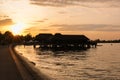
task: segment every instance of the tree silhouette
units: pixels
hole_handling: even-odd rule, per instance
[[[17,44],[23,43],[24,39],[24,36],[20,35],[16,35],[15,37],[14,35],[14,41],[12,42],[17,43],[19,43]]]
[[[6,44],[11,44],[13,42],[14,38],[13,34],[9,31],[6,31],[3,35],[5,45]]]
[[[30,33],[24,36],[24,41],[27,42],[33,39],[31,34]]]
[[[2,43],[3,37],[2,33],[0,31],[0,45]]]

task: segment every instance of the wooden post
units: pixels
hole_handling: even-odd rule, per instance
[[[33,47],[36,48],[36,45],[34,43]]]

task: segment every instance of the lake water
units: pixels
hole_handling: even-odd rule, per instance
[[[29,60],[35,63],[36,64],[35,67],[39,69],[42,72],[48,76],[50,76],[52,80],[120,80],[120,43],[115,43],[113,44],[107,43],[105,44],[99,44],[103,46],[97,46],[97,48],[91,48],[85,51],[66,51],[68,52],[60,51],[53,52],[51,51],[42,51],[39,49],[34,49],[33,46],[27,46],[25,47],[21,45],[22,46],[18,46],[15,48],[18,53],[21,54]]]

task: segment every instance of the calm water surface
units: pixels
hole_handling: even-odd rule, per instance
[[[84,51],[67,51],[69,52],[59,51],[55,52],[49,51],[42,51],[39,49],[34,49],[33,46],[25,46],[27,47],[22,46],[18,46],[15,48],[18,53],[21,54],[29,60],[35,63],[36,64],[35,67],[39,69],[42,72],[47,75],[51,77],[52,80],[120,80],[120,44],[113,44],[108,43],[104,44],[99,44],[104,46],[99,46],[96,48],[92,48],[88,50]]]

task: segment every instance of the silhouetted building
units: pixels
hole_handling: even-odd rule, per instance
[[[38,34],[35,39],[38,41],[39,41],[40,44],[45,44],[43,45],[47,44],[50,44],[51,41],[50,41],[53,36],[53,35],[49,33],[45,33],[43,34]]]
[[[56,35],[48,34],[40,34],[36,36],[37,41],[39,41],[41,49],[42,48],[53,48],[68,49],[77,49],[77,48],[81,49],[85,49],[90,47],[89,41],[90,42],[89,38],[85,37],[87,36],[81,35],[63,35],[59,33],[54,34]]]
[[[87,45],[89,41],[89,40],[86,36],[82,35],[65,35],[59,34],[55,34],[53,38],[51,40],[53,44],[62,45],[76,45],[81,46],[79,45],[83,46]]]

